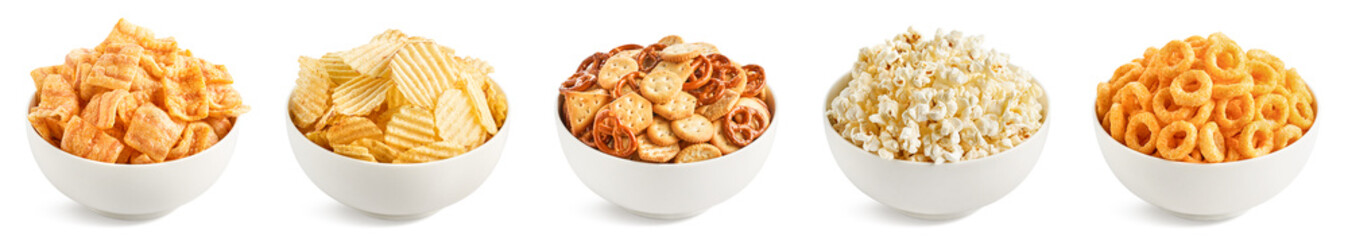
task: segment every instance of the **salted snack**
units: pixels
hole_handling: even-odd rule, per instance
[[[945,163],[981,158],[1007,150],[1023,142],[1039,130],[1045,119],[1044,107],[1040,101],[1044,93],[1029,73],[1009,63],[1006,55],[982,48],[982,36],[965,36],[956,30],[946,34],[939,30],[932,36],[928,37],[910,29],[885,42],[862,50],[852,70],[845,78],[850,79],[846,88],[830,101],[825,113],[834,129],[844,138],[856,145],[883,158],[919,162]]]
[[[1237,161],[1262,156],[1281,149],[1296,141],[1311,128],[1316,116],[1317,102],[1295,68],[1287,68],[1280,59],[1261,49],[1251,49],[1246,51],[1222,33],[1214,33],[1206,37],[1192,36],[1182,40],[1172,40],[1160,48],[1148,47],[1143,56],[1117,68],[1108,82],[1097,84],[1096,115],[1103,129],[1117,141],[1141,153],[1168,160],[1195,163],[1216,163]]]
[[[389,30],[376,36],[367,44],[345,51],[327,53],[320,58],[299,57],[300,72],[289,102],[290,115],[296,127],[312,142],[339,154],[361,160],[383,163],[422,163],[446,159],[465,153],[493,137],[505,121],[507,110],[504,93],[488,75],[494,69],[484,61],[469,57],[456,56],[453,49],[439,45],[429,39],[407,35],[397,30]]]
[[[96,161],[123,164],[149,164],[175,160],[201,152],[215,144],[230,131],[236,118],[250,109],[242,103],[240,95],[232,86],[233,80],[223,65],[216,65],[193,56],[190,50],[181,49],[173,38],[156,38],[150,30],[121,19],[104,41],[92,49],[76,49],[67,54],[63,64],[34,69],[31,73],[36,89],[36,105],[30,106],[27,118],[36,132],[45,140],[70,154]]]
[[[670,35],[651,45],[626,44],[604,52],[597,52],[584,59],[576,71],[560,86],[562,121],[571,133],[582,142],[612,156],[651,163],[688,163],[712,159],[735,151],[751,143],[765,132],[771,122],[772,113],[765,99],[770,99],[763,67],[754,64],[742,65],[721,54],[714,45],[702,42],[686,43],[678,35]]]

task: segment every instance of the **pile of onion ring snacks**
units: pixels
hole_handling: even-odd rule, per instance
[[[1110,80],[1097,85],[1096,115],[1105,131],[1115,140],[1139,152],[1168,160],[1195,163],[1216,163],[1237,161],[1262,156],[1284,148],[1302,137],[1315,121],[1317,104],[1313,95],[1295,69],[1286,68],[1282,61],[1268,52],[1258,49],[1244,50],[1224,34],[1214,33],[1207,37],[1193,36],[1183,40],[1174,40],[1159,48],[1148,48],[1143,56],[1117,68]]]

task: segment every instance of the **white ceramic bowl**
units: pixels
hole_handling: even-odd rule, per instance
[[[1198,164],[1170,161],[1139,153],[1116,141],[1101,127],[1092,108],[1090,114],[1102,154],[1117,179],[1137,197],[1179,217],[1196,220],[1223,220],[1233,218],[1275,196],[1294,180],[1308,159],[1322,123],[1316,122],[1301,139],[1282,149],[1261,157],[1232,162],[1209,164]]]
[[[1045,114],[1045,121],[1040,129],[1024,142],[1010,149],[987,157],[952,163],[937,164],[885,159],[854,145],[839,134],[832,126],[826,114],[821,114],[826,138],[835,159],[841,170],[857,188],[878,202],[898,210],[906,215],[920,219],[939,220],[960,218],[971,214],[980,208],[998,200],[1016,188],[1029,173],[1035,164],[1043,148],[1051,121],[1049,115]],[[844,76],[833,85],[825,98],[822,113],[828,109],[829,102],[847,86],[850,77]],[[1046,94],[1041,100],[1045,112],[1049,112],[1048,98]]]
[[[238,136],[238,124],[218,143],[199,153],[180,159],[162,163],[141,165],[114,164],[88,160],[68,153],[42,139],[27,121],[23,121],[33,156],[42,172],[54,187],[76,202],[102,215],[113,218],[131,220],[153,219],[163,216],[204,193],[220,176],[232,155]]]
[[[658,164],[634,161],[611,156],[586,145],[573,136],[561,121],[560,107],[561,101],[559,95],[554,121],[562,149],[572,169],[583,183],[602,198],[636,215],[659,219],[679,219],[695,216],[737,194],[752,180],[761,168],[768,155],[775,137],[777,116],[775,97],[764,99],[774,117],[768,129],[755,141],[739,150],[715,159],[683,164]]]
[[[476,190],[489,176],[498,162],[508,135],[512,118],[508,117],[496,135],[481,145],[464,154],[443,160],[413,164],[398,164],[376,163],[350,158],[330,151],[308,140],[294,125],[287,110],[283,116],[293,153],[304,172],[317,187],[332,198],[345,205],[377,218],[392,220],[409,220],[427,217],[450,205],[463,199]]]

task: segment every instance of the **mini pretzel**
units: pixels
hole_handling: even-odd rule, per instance
[[[756,64],[751,64],[741,67],[742,70],[747,79],[746,87],[743,91],[741,97],[752,97],[756,96],[761,92],[765,85],[765,80],[764,69],[760,66]]]
[[[585,91],[589,90],[592,86],[596,84],[597,80],[597,76],[591,73],[582,71],[579,71],[575,73],[565,81],[563,83],[559,89],[559,91],[565,92],[570,91]]]
[[[575,135],[581,142],[587,146],[592,147],[597,147],[594,140],[593,129],[593,125],[589,125],[584,128],[580,133]]]
[[[693,71],[689,78],[682,86],[683,90],[687,91],[700,88],[711,80],[712,74],[714,70],[714,66],[710,63],[709,59],[704,56],[698,56],[693,59],[691,64]]]
[[[630,86],[632,90],[640,89],[638,84],[640,79],[644,78],[646,74],[642,72],[638,71],[634,71],[623,76],[614,86],[610,91],[611,96],[622,96],[630,90],[625,90],[624,87],[628,87]]]
[[[635,133],[629,128],[621,124],[621,120],[611,111],[606,108],[597,113],[591,132],[595,146],[601,151],[614,156],[626,157],[634,153],[637,147],[637,141]]]
[[[576,72],[585,72],[589,73],[593,75],[597,75],[600,69],[611,55],[603,52],[597,52],[583,60],[581,64],[577,68]]]
[[[640,66],[639,71],[644,72],[649,72],[661,61],[660,56],[658,52],[664,49],[666,46],[662,44],[657,43],[646,46],[638,55],[636,59]]]
[[[741,147],[749,144],[755,139],[763,134],[767,129],[769,122],[767,113],[763,113],[753,108],[745,106],[736,106],[724,118],[724,130],[732,143]]]
[[[638,44],[626,44],[612,49],[607,53],[611,56],[615,55],[620,52],[624,51],[633,50],[640,50],[644,47]]]
[[[729,90],[726,85],[729,83],[714,79],[713,79],[701,87],[687,92],[697,97],[698,99],[698,105],[705,105],[714,103],[724,97]]]
[[[713,54],[707,55],[709,62],[715,67],[729,66],[733,66],[733,62],[727,57],[723,55],[718,53],[719,54]]]

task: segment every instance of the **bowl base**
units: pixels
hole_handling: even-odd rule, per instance
[[[421,213],[401,215],[394,215],[377,213],[356,209],[360,212],[368,216],[379,219],[394,221],[406,221],[422,219],[435,214],[440,210],[437,210]]]
[[[905,215],[911,217],[924,220],[935,221],[941,221],[958,219],[966,217],[970,215],[978,210],[978,208],[960,212],[950,213],[936,214],[920,213],[908,211],[900,209],[895,209]]]
[[[1246,211],[1240,211],[1231,213],[1217,214],[1193,214],[1177,212],[1162,208],[1166,212],[1178,217],[1185,219],[1196,221],[1223,221],[1227,220],[1243,215]]]
[[[682,213],[666,214],[652,213],[644,212],[627,208],[621,208],[628,212],[638,216],[654,219],[667,220],[675,220],[684,219],[699,215],[707,211],[704,209],[692,212]]]
[[[176,209],[171,209],[159,212],[150,213],[142,214],[129,214],[117,213],[109,212],[97,209],[89,208],[92,211],[100,215],[107,217],[121,220],[134,221],[150,220],[159,218],[164,216],[174,211]]]

